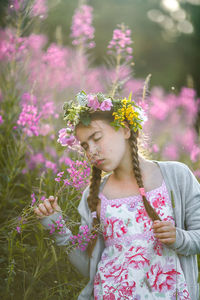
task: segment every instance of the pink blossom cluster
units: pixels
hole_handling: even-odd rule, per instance
[[[33,7],[32,5],[31,15],[35,17],[36,16],[38,16],[43,19],[47,17],[48,8],[47,7],[47,1],[45,0],[34,0]]]
[[[92,108],[95,112],[98,108],[99,109],[103,111],[110,111],[110,110],[113,105],[111,99],[107,98],[108,99],[105,99],[101,104],[98,100],[97,96],[90,94],[87,95],[88,103],[87,101],[87,106]]]
[[[32,193],[31,196],[32,200],[31,205],[32,207],[36,202],[36,200],[35,193]]]
[[[86,186],[89,182],[90,168],[87,163],[87,161],[83,161],[75,160],[77,161],[73,161],[69,162],[69,168],[67,168],[67,177],[69,178],[63,178],[64,176],[64,172],[60,172],[58,173],[56,179],[55,177],[55,181],[59,182],[63,181],[64,185],[68,185],[72,186],[78,190]]]
[[[64,228],[65,222],[60,215],[57,220],[53,223],[52,224],[48,224],[48,225],[50,228],[50,234],[53,234],[55,232],[59,234],[63,234],[67,231]]]
[[[57,171],[57,167],[56,163],[53,162],[49,160],[46,160],[45,162],[45,166],[47,169],[51,169],[55,174]]]
[[[38,123],[40,118],[40,114],[38,114],[38,110],[36,106],[23,104],[25,105],[22,106],[22,111],[17,122],[17,124],[22,126],[23,128],[24,126],[23,131],[28,135],[26,136],[30,136],[30,137],[34,135],[37,136],[39,135],[39,125]]]
[[[70,239],[73,245],[77,245],[77,248],[81,250],[81,251],[85,251],[87,247],[89,242],[96,237],[96,234],[91,234],[87,225],[80,227],[81,233],[79,233],[76,235],[71,236]]]
[[[68,133],[68,129],[67,128],[63,128],[59,130],[59,139],[58,137],[57,142],[61,144],[63,146],[72,146],[77,143],[77,138],[76,140],[75,136],[71,135]]]
[[[93,8],[91,6],[87,5],[81,5],[78,9],[77,8],[73,17],[71,29],[72,31],[71,33],[71,37],[75,39],[73,40],[72,44],[75,45],[81,45],[81,44],[89,48],[91,48],[95,47],[95,43],[91,40],[94,38],[94,28],[92,25],[93,16],[92,15]]]
[[[23,4],[24,4],[24,0],[11,0],[10,3],[10,7],[12,10],[19,11]]]
[[[24,54],[24,50],[26,49],[26,38],[18,37],[17,36],[15,31],[10,29],[6,29],[4,30],[0,30],[0,61],[10,61],[15,59],[16,60],[22,59]]]
[[[63,68],[63,69],[67,67],[67,62],[68,52],[66,48],[59,46],[54,43],[50,45],[45,54],[44,52],[43,58],[43,62],[53,68]]]
[[[21,98],[21,102],[22,106],[23,104],[30,105],[36,105],[37,103],[37,97],[34,95],[28,92],[26,92],[22,94]]]
[[[127,60],[133,59],[132,58],[132,49],[130,46],[133,42],[131,39],[131,30],[126,27],[122,24],[123,25],[118,25],[119,28],[114,30],[112,40],[109,42],[108,49],[110,49],[108,52],[109,54],[118,55],[120,54],[121,56]]]

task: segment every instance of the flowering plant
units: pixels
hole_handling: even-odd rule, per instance
[[[98,111],[111,111],[114,117],[114,121],[110,124],[117,129],[121,127],[125,127],[125,120],[129,123],[131,129],[135,131],[142,129],[142,125],[147,119],[147,118],[142,108],[135,103],[131,98],[131,93],[128,99],[114,99],[101,93],[93,94],[86,94],[83,90],[76,95],[76,100],[75,102],[72,100],[68,102],[65,102],[63,107],[64,111],[64,118],[67,122],[69,127],[73,125],[74,126],[80,123],[86,126],[90,125],[91,119],[91,113]]]
[[[81,251],[85,251],[91,239],[94,239],[96,236],[96,234],[91,233],[87,225],[80,227],[81,233],[79,233],[76,235],[71,236],[70,239],[73,245],[76,245],[76,248],[80,249]]]

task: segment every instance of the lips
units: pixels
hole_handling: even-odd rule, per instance
[[[96,161],[97,166],[98,165],[101,165],[104,161],[104,159],[100,159]]]

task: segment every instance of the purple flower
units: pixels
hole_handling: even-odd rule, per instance
[[[65,221],[63,220],[61,216],[59,216],[57,220],[52,224],[48,224],[49,228],[50,226],[50,232],[48,233],[53,234],[55,232],[60,234],[64,234],[66,232],[66,228],[63,229],[64,225],[65,225]]]
[[[75,136],[72,135],[71,137],[67,132],[67,129],[65,128],[61,128],[63,129],[59,130],[59,137],[57,141],[58,142],[63,146],[70,146],[74,145],[77,141],[75,137]]]
[[[0,116],[0,123],[1,125],[4,121],[1,115]]]
[[[55,174],[57,171],[57,165],[54,163],[48,160],[46,160],[45,165],[46,168],[51,169],[52,169]]]
[[[100,108],[102,111],[110,111],[110,110],[113,105],[111,100],[110,99],[106,99],[101,103]]]
[[[39,16],[41,18],[46,18],[47,16],[47,5],[46,0],[35,0],[33,5],[32,10],[31,12],[32,16]]]
[[[87,106],[90,107],[95,111],[100,107],[100,103],[98,101],[97,97],[91,94],[87,95],[87,97],[88,101]]]
[[[72,44],[75,45],[83,45],[86,47],[93,48],[96,44],[92,41],[91,41],[94,37],[94,28],[92,25],[92,21],[93,17],[92,14],[93,9],[91,6],[87,5],[81,5],[78,9],[77,8],[73,17],[71,29],[72,30],[71,37],[75,39],[73,40]]]
[[[42,124],[39,130],[39,134],[43,136],[45,136],[49,134],[52,130],[52,126],[49,124]]]
[[[20,235],[21,231],[21,228],[22,227],[18,226],[17,225],[16,230]]]
[[[32,207],[35,203],[36,202],[35,193],[32,193],[31,195],[32,201],[31,205]]]
[[[132,31],[123,25],[118,25],[119,27],[119,29],[115,29],[113,32],[113,37],[108,46],[109,52],[111,54],[115,55],[119,55],[119,54],[128,61],[133,58],[132,57],[130,54],[132,54],[132,48],[129,46],[133,43],[130,36]],[[129,54],[128,56],[126,55]]]
[[[28,93],[24,93],[21,98],[22,102],[22,104],[36,105],[37,103],[37,99],[35,95],[34,97],[34,95],[27,92]]]
[[[40,118],[40,114],[38,114],[38,112],[37,107],[36,107],[32,105],[28,105],[24,104],[23,107],[22,111],[17,122],[17,124],[22,126],[23,128],[24,126],[23,131],[28,135],[26,136],[30,136],[30,137],[34,135],[37,136],[39,135],[39,127],[38,123]]]
[[[70,165],[70,168],[67,168],[67,171],[69,178],[62,179],[65,186],[69,185],[72,186],[78,190],[85,187],[89,182],[90,168],[87,163],[86,161],[80,161],[76,160],[78,161],[72,161]],[[61,180],[56,180],[59,181]]]

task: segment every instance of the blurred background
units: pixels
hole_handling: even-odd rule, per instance
[[[88,2],[94,9],[93,16],[94,14],[93,24],[95,28],[95,38],[96,46],[93,50],[94,62],[95,65],[101,65],[106,54],[106,48],[108,43],[111,38],[113,29],[119,24],[123,22],[131,28],[132,32],[132,38],[134,42],[133,49],[134,62],[135,62],[134,70],[135,78],[144,78],[150,73],[152,74],[151,85],[161,85],[168,93],[174,86],[178,91],[181,86],[187,86],[194,87],[200,96],[200,0],[129,0],[93,0]],[[64,45],[71,45],[70,32],[70,28],[72,21],[72,16],[78,4],[78,0],[57,0],[53,1],[49,1],[49,10],[47,18],[40,25],[40,32],[47,34],[49,44],[56,40],[56,36],[62,31],[62,41]],[[1,26],[6,26],[6,21],[5,12],[8,4],[8,0],[0,0],[0,20]]]

